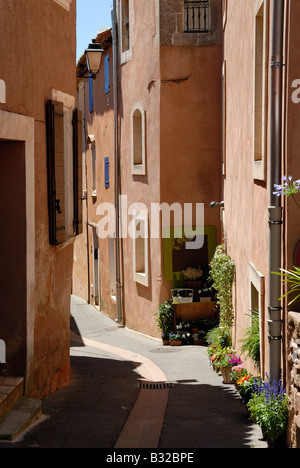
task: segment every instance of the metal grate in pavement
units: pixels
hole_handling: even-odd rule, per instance
[[[173,388],[175,384],[167,382],[157,383],[143,382],[139,382],[139,388],[148,389],[158,389]]]

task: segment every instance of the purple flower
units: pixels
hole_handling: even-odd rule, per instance
[[[279,197],[283,195],[288,197],[288,196],[296,194],[300,192],[300,179],[293,181],[293,180],[292,176],[283,176],[282,180],[283,184],[282,185],[274,184],[274,188],[275,190],[273,194]]]
[[[229,360],[228,361],[229,364],[233,366],[236,366],[242,364],[243,362],[239,357],[235,356],[231,356]]]

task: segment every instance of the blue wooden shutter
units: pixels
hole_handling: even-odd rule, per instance
[[[109,54],[107,54],[104,58],[104,66],[105,84],[105,93],[111,92],[110,91],[110,83],[109,66]]]
[[[93,112],[94,108],[93,101],[93,78],[89,78],[89,111],[92,112]]]
[[[107,157],[104,158],[105,178],[105,187],[108,188],[109,188],[109,158]]]

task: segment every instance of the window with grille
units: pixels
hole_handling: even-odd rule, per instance
[[[210,31],[210,4],[209,0],[194,1],[192,0],[184,0],[184,32],[191,33],[206,33]]]

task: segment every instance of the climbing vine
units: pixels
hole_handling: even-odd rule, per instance
[[[232,296],[232,290],[235,279],[235,266],[233,261],[225,252],[224,245],[218,245],[210,264],[210,277],[212,281],[212,286],[217,292],[217,301],[220,311],[220,328],[229,331],[233,323],[234,315]]]

